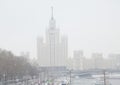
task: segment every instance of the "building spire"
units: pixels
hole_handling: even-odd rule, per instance
[[[51,8],[51,19],[54,19],[53,10],[53,5]]]
[[[49,25],[50,29],[55,29],[56,27],[56,22],[54,18],[53,9],[53,5],[51,8],[51,18],[49,22]]]

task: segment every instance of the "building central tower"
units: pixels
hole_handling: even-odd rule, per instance
[[[53,66],[51,67],[56,66],[66,66],[67,54],[67,46],[68,48],[67,43],[67,37],[60,37],[59,29],[57,29],[56,24],[56,22],[53,15],[53,7],[51,8],[52,10],[51,18],[49,22],[49,26],[47,30],[46,31],[45,42],[43,42],[43,38],[41,36],[41,38],[39,37],[37,42],[37,46],[38,50],[37,48],[38,52],[37,50],[38,54],[37,52],[38,56],[38,59],[40,66]]]

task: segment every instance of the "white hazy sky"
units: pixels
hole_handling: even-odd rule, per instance
[[[45,32],[46,27],[47,28],[51,13],[51,9],[50,9],[53,4],[54,8],[54,15],[56,19],[57,23],[57,27],[61,30],[62,33],[68,36],[69,40],[69,53],[71,54],[72,50],[77,50],[79,49],[84,51],[86,56],[90,56],[92,52],[99,52],[104,54],[113,53],[120,53],[120,0],[53,0],[4,0],[0,0],[0,48],[10,50],[14,53],[18,55],[23,51],[26,52],[30,52],[30,55],[35,57],[36,55],[36,40],[37,36],[43,36]]]

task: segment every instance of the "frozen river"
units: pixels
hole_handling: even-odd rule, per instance
[[[71,81],[72,84],[70,85],[94,85],[94,82],[97,80],[93,79],[86,79],[82,78],[78,78],[76,79],[72,79],[72,83]],[[120,85],[120,79],[109,79],[109,82],[113,85]]]

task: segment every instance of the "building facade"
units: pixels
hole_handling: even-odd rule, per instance
[[[38,62],[40,65],[41,66],[53,66],[51,67],[56,66],[66,66],[66,62],[68,55],[68,51],[67,53],[68,49],[68,42],[67,37],[60,36],[60,32],[58,28],[56,26],[56,22],[53,16],[53,13],[52,16],[49,22],[49,26],[47,30],[46,31],[46,35],[44,40],[43,37],[38,37],[37,42],[37,54]]]
[[[73,57],[74,69],[75,70],[83,70],[83,68],[84,56],[83,51],[79,50],[75,51],[74,50]]]

